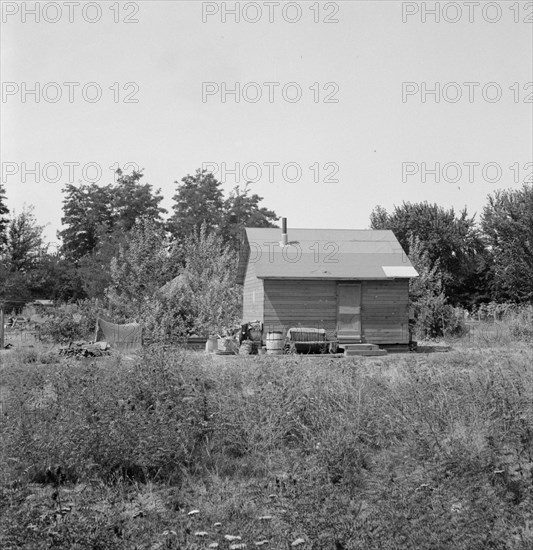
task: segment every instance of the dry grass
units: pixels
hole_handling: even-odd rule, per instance
[[[462,340],[449,353],[401,354],[371,359],[254,358],[220,364],[199,354],[153,348],[136,362],[115,357],[91,362],[69,361],[51,362],[48,350],[10,356],[0,367],[7,405],[2,421],[3,452],[0,467],[4,473],[1,507],[4,518],[1,548],[146,548],[199,549],[217,543],[222,550],[267,541],[262,547],[284,549],[299,541],[297,549],[525,549],[533,546],[533,351],[529,345],[485,347]]]

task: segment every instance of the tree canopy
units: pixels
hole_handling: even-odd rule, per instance
[[[224,199],[221,183],[210,173],[198,169],[194,176],[189,175],[181,180],[182,184],[178,184],[178,189],[174,199],[175,203],[173,207],[174,212],[168,223],[168,229],[178,243],[203,228],[208,232],[215,232],[223,237],[224,242],[235,248],[238,243],[238,235],[242,227],[246,226],[255,227],[275,227],[274,222],[279,218],[273,211],[259,205],[263,198],[256,194],[250,194],[250,189],[248,183],[241,189],[238,185],[230,193],[227,199]]]
[[[238,317],[238,290],[232,282],[242,227],[275,227],[278,217],[274,211],[262,206],[263,198],[252,191],[249,184],[233,187],[225,197],[221,183],[212,174],[200,169],[178,182],[171,217],[165,222],[161,191],[142,181],[142,172],[123,173],[119,168],[115,182],[102,186],[94,184],[68,185],[64,188],[62,244],[61,250],[50,251],[43,239],[43,227],[38,225],[31,206],[9,217],[4,188],[0,186],[0,298],[8,299],[56,298],[66,300],[88,297],[101,299],[124,318],[138,316],[143,308],[149,308],[156,326],[159,314],[166,317],[168,331],[179,325],[182,332],[218,332]],[[533,186],[525,185],[519,189],[500,190],[489,196],[479,223],[464,209],[459,212],[435,204],[405,202],[389,211],[377,205],[369,216],[371,229],[391,229],[422,275],[411,282],[411,298],[421,311],[433,311],[435,320],[449,314],[450,305],[472,306],[484,301],[533,302]],[[159,291],[163,285],[174,278],[181,292],[167,300]],[[429,332],[437,332],[438,326],[428,325]]]
[[[130,231],[118,254],[111,262],[111,282],[106,293],[110,308],[115,318],[134,319],[142,323],[151,335],[161,337],[189,335],[193,333],[205,335],[222,332],[225,328],[233,326],[239,318],[240,308],[240,294],[235,281],[236,254],[229,245],[225,245],[220,235],[213,231],[209,232],[205,225],[185,238],[180,246],[181,264],[175,261],[175,251],[159,225],[147,220],[141,220]]]
[[[210,172],[198,169],[194,176],[188,175],[181,180],[181,185],[176,181],[178,187],[177,192],[174,196],[173,214],[168,223],[168,229],[175,239],[179,241],[199,230],[202,225],[209,231],[220,230],[223,221],[224,207],[224,200],[221,185]]]
[[[25,206],[19,214],[13,213],[9,221],[5,232],[6,236],[4,250],[0,259],[0,276],[2,280],[0,291],[0,298],[17,301],[29,299],[40,293],[43,274],[40,269],[44,257],[47,253],[46,246],[42,235],[43,227],[37,224],[33,206]]]
[[[66,228],[58,233],[63,242],[63,252],[69,258],[77,260],[91,253],[106,235],[114,235],[112,240],[116,241],[119,235],[129,231],[138,219],[147,218],[162,223],[161,215],[166,211],[159,205],[163,198],[158,189],[155,193],[150,184],[141,184],[140,180],[144,175],[139,171],[128,175],[117,169],[117,183],[104,186],[92,184],[73,185],[69,184],[64,188],[63,215],[61,222]]]
[[[111,308],[124,318],[139,318],[142,313],[142,309],[147,300],[151,300],[160,287],[165,283],[175,274],[170,259],[167,240],[163,228],[154,221],[144,218],[137,221],[128,233],[124,241],[120,245],[116,255],[111,259],[110,272],[110,283],[107,294]]]
[[[406,253],[410,253],[410,238],[417,237],[423,245],[432,263],[438,260],[442,273],[444,288],[447,296],[454,304],[467,299],[479,288],[478,280],[482,275],[484,263],[484,244],[479,230],[476,225],[474,217],[468,215],[466,208],[457,215],[453,208],[446,209],[436,204],[404,202],[401,206],[395,206],[391,214],[378,205],[371,213],[371,229],[389,229],[393,231]]]
[[[525,185],[519,190],[501,190],[488,197],[488,202],[482,213],[481,224],[489,246],[490,261],[489,266],[491,285],[495,300],[526,301],[533,302],[533,185]]]
[[[45,249],[44,241],[42,236],[43,226],[37,225],[33,206],[24,206],[22,212],[17,215],[13,215],[9,222],[7,230],[6,259],[10,271],[15,272],[26,272],[32,269],[37,264]]]
[[[229,244],[234,248],[238,247],[240,233],[245,226],[252,227],[276,227],[275,221],[279,219],[275,212],[259,205],[264,198],[256,194],[250,194],[249,183],[242,188],[236,186],[230,193],[224,204],[224,220],[221,229],[221,233],[225,242]]]

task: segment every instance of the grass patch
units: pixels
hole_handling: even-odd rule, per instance
[[[135,362],[113,357],[95,361],[30,362],[13,359],[1,368],[2,384],[8,393],[2,419],[3,453],[0,466],[3,472],[1,503],[4,529],[0,539],[1,548],[206,548],[215,543],[221,548],[268,541],[267,548],[287,548],[300,539],[299,549],[523,549],[533,545],[533,350],[525,347],[513,351],[462,349],[444,354],[391,356],[377,359],[279,358],[259,357],[237,362],[216,363],[200,354],[153,348]]]

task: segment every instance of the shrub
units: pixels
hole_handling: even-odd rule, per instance
[[[529,342],[533,343],[533,323],[530,316],[526,313],[518,315],[509,322],[508,326],[511,337],[516,340],[522,341]]]
[[[501,341],[504,334],[508,342],[516,341],[533,342],[533,306],[526,304],[503,303],[489,302],[491,303],[481,305],[471,313],[474,320],[480,320],[481,334],[485,331],[492,337],[495,331],[498,338]]]
[[[167,343],[172,342],[176,343],[194,333],[194,323],[190,318],[189,312],[186,310],[181,296],[165,296],[161,294],[156,294],[150,302],[145,307],[142,316],[141,321],[143,328],[144,340],[153,343]]]
[[[463,316],[458,314],[455,308],[446,302],[447,301],[443,293],[430,299],[423,299],[413,304],[413,307],[416,321],[415,330],[416,337],[420,339],[435,338],[445,336],[451,336],[455,337],[464,335],[467,331]]]
[[[107,311],[96,299],[86,299],[71,305],[71,310],[61,309],[57,310],[54,316],[47,319],[40,327],[40,335],[43,340],[64,343],[79,340],[92,340],[94,336],[97,317],[110,318]]]
[[[410,237],[410,258],[419,273],[419,277],[411,279],[409,283],[409,296],[415,320],[415,335],[417,339],[435,338],[443,336],[459,336],[465,332],[465,325],[462,317],[457,316],[454,308],[448,303],[443,289],[442,274],[440,269],[439,262],[432,263],[428,252],[418,237]]]
[[[85,327],[73,318],[72,314],[64,312],[59,312],[53,317],[48,319],[41,325],[40,332],[41,337],[46,340],[62,343],[82,339],[86,336]]]

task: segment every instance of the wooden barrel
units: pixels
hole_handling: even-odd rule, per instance
[[[283,353],[284,343],[283,333],[275,331],[267,333],[266,338],[266,346],[268,354],[278,355]]]

